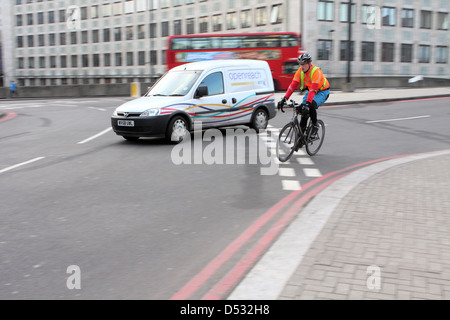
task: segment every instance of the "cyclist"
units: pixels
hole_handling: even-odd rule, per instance
[[[313,130],[311,134],[312,138],[316,135],[318,130],[317,121],[317,108],[323,104],[328,99],[330,90],[330,86],[329,82],[323,74],[321,69],[312,64],[312,58],[309,53],[305,53],[300,55],[297,60],[300,66],[294,76],[292,81],[283,98],[278,104],[278,110],[280,110],[295,90],[300,86],[300,91],[308,90],[304,96],[302,104],[304,105],[303,111],[300,123],[303,132],[306,130],[307,118],[303,116],[309,113],[313,126]]]

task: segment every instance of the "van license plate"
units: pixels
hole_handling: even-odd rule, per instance
[[[130,120],[118,120],[118,126],[134,127],[134,121]]]

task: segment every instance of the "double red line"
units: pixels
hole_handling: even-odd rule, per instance
[[[246,255],[211,289],[204,295],[202,299],[207,300],[217,300],[226,298],[230,291],[242,278],[277,237],[295,217],[306,203],[329,185],[354,171],[358,168],[375,163],[404,156],[392,156],[394,157],[383,158],[358,164],[329,173],[304,185],[302,189],[291,193],[268,210],[215,258],[197,275],[170,298],[172,300],[183,300],[188,299],[198,290],[244,245],[264,226],[276,216],[280,216],[266,232],[254,245]]]

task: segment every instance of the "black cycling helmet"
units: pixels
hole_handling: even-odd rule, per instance
[[[312,58],[310,54],[309,53],[305,53],[301,55],[300,55],[297,60],[299,64],[304,63],[308,63],[312,61]]]

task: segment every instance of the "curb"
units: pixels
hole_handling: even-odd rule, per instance
[[[278,239],[261,258],[258,262],[241,281],[227,299],[232,300],[277,300],[302,261],[305,255],[335,210],[347,194],[364,181],[379,173],[399,165],[436,156],[450,155],[450,149],[437,151],[404,156],[380,162],[354,171],[332,183],[317,195],[300,211],[298,215],[282,233]]]

